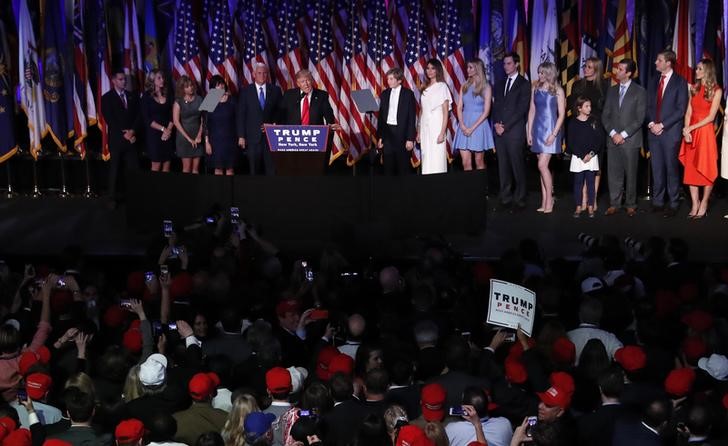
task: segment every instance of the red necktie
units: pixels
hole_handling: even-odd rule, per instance
[[[309,101],[308,96],[305,96],[302,108],[301,117],[301,124],[304,125],[309,125]]]
[[[655,122],[660,123],[661,121],[661,104],[662,104],[664,84],[666,76],[662,75],[658,86],[657,97]]]

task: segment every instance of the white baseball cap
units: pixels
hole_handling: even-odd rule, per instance
[[[167,359],[163,354],[156,353],[149,356],[141,365],[139,371],[139,378],[141,383],[146,386],[157,386],[162,384],[165,382],[166,372],[166,368],[168,364]]]

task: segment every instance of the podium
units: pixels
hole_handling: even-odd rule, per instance
[[[271,125],[265,124],[264,129],[277,175],[288,176],[320,176],[324,174],[326,164],[327,146],[329,138],[329,127],[325,125]]]

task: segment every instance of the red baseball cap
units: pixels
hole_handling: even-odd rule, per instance
[[[49,439],[44,441],[43,446],[73,446],[72,443],[57,439]]]
[[[265,377],[267,389],[272,393],[278,393],[289,392],[292,388],[292,382],[290,373],[287,369],[280,367],[274,367],[267,371]]]
[[[145,432],[145,428],[143,424],[140,420],[131,418],[133,419],[122,420],[115,428],[115,437],[119,443],[129,443],[137,441],[143,438]]]
[[[698,336],[689,336],[682,342],[682,350],[686,358],[689,362],[697,364],[697,362],[699,359],[708,355],[708,346],[702,338]]]
[[[445,413],[446,390],[443,386],[437,383],[432,383],[424,386],[421,391],[420,401],[423,418],[427,421],[440,421],[444,419]]]
[[[29,397],[34,400],[41,400],[49,390],[52,384],[52,378],[48,375],[44,373],[32,373],[26,377],[25,388],[26,386],[26,391]]]
[[[520,359],[524,351],[522,346],[520,342],[516,341],[510,348],[508,356],[512,356],[516,359]],[[532,348],[537,344],[533,338],[528,338],[527,344]]]
[[[423,430],[416,426],[412,425],[406,425],[401,428],[397,436],[395,446],[435,446],[435,443],[426,436]]]
[[[555,340],[552,347],[552,354],[553,358],[557,363],[573,365],[575,361],[576,355],[576,349],[574,343],[570,341],[567,337],[561,337]]]
[[[318,378],[325,381],[329,380],[332,374],[329,369],[330,364],[334,357],[338,356],[340,353],[337,348],[330,345],[325,345],[319,352],[317,360],[316,374]]]
[[[112,328],[118,328],[122,326],[130,313],[118,305],[113,305],[108,307],[103,316],[103,321],[105,326]]]
[[[144,288],[146,288],[145,277],[144,272],[140,271],[133,271],[135,272],[130,272],[127,278],[127,291],[130,295],[135,296],[140,296],[143,292]]]
[[[722,403],[724,408],[728,409],[728,394],[725,394],[723,398],[722,399]]]
[[[575,383],[573,377],[569,373],[560,371],[551,373],[550,378],[550,382],[553,387],[556,387],[566,392],[570,395],[573,395],[575,388]]]
[[[544,392],[536,393],[542,402],[548,406],[555,407],[559,407],[565,410],[569,407],[571,400],[572,394],[562,389],[557,388],[552,386]]]
[[[6,416],[0,418],[0,441],[6,437],[17,428],[17,423],[11,418]]]
[[[193,290],[194,286],[192,276],[188,273],[183,271],[173,277],[169,287],[170,296],[173,300],[178,298],[185,297],[191,294]]]
[[[679,369],[675,369],[670,372],[666,378],[664,384],[666,392],[672,396],[681,397],[685,396],[689,393],[696,378],[696,374],[692,368],[681,368]]]
[[[32,446],[32,439],[31,434],[29,430],[25,428],[21,428],[12,432],[6,437],[4,439],[2,445],[5,446]]]
[[[517,384],[521,384],[525,382],[528,378],[527,370],[523,364],[519,360],[510,356],[505,359],[505,374],[506,378],[509,382]]]
[[[694,310],[682,316],[681,321],[685,324],[690,328],[698,332],[704,332],[709,330],[713,325],[713,318],[711,314],[703,310]]]
[[[139,353],[142,349],[143,345],[143,341],[141,331],[137,328],[131,328],[124,333],[122,339],[122,344],[125,349],[132,353]]]
[[[343,373],[347,375],[352,375],[354,368],[354,360],[350,356],[346,354],[340,353],[332,358],[329,362],[328,369],[330,376],[336,373]]]
[[[288,299],[280,302],[276,305],[276,315],[279,317],[284,317],[288,313],[294,312],[298,312],[300,308],[298,301],[292,299]]]
[[[633,372],[644,368],[646,364],[646,355],[644,351],[641,347],[633,345],[628,345],[617,350],[614,355],[614,359],[623,367],[623,369],[629,372]]]
[[[205,400],[215,393],[215,390],[220,383],[220,379],[216,373],[211,372],[209,373],[197,373],[191,378],[188,384],[188,388],[191,398],[198,401]]]

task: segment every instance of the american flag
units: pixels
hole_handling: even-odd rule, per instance
[[[238,80],[235,57],[235,50],[232,37],[233,33],[231,17],[227,0],[215,0],[212,8],[210,20],[210,50],[208,59],[207,76],[208,82],[215,75],[219,75],[224,78],[230,90],[234,95],[238,90]]]
[[[303,9],[301,4],[301,0],[290,0],[288,1],[283,1],[277,15],[277,38],[278,44],[276,66],[277,64],[276,77],[277,82],[284,90],[295,87],[294,77],[296,72],[300,71],[304,66],[298,26],[299,19],[303,14]]]
[[[132,81],[135,86],[137,91],[141,92],[144,88],[144,77],[141,46],[142,44],[140,39],[139,24],[135,0],[126,0],[124,7],[124,34],[123,38],[124,52],[124,72]]]
[[[94,65],[98,67],[96,83],[96,102],[99,106],[97,113],[97,124],[102,136],[102,158],[107,162],[110,158],[110,154],[108,146],[108,135],[106,129],[106,123],[100,108],[101,98],[104,94],[111,90],[111,57],[109,41],[106,25],[106,16],[104,6],[104,0],[92,0],[92,4],[90,17],[96,17],[96,34],[94,37],[97,51],[95,57]]]
[[[266,63],[266,40],[262,25],[264,21],[263,16],[264,11],[269,9],[267,0],[262,0],[258,8],[252,0],[238,1],[238,9],[236,12],[236,17],[241,25],[243,33],[243,54],[242,61],[243,83],[253,83],[253,78],[254,64],[257,62]]]
[[[339,93],[339,88],[341,84],[341,71],[340,67],[341,55],[335,52],[332,31],[332,6],[328,0],[316,0],[313,5],[311,31],[309,43],[309,68],[316,84],[328,93],[330,102],[337,120],[348,121],[348,111],[343,107]],[[333,136],[333,142],[329,162],[330,164],[348,149],[348,122],[337,122],[344,128],[339,132],[335,132]]]
[[[396,66],[392,34],[392,26],[387,16],[386,5],[380,0],[365,0],[365,13],[362,17],[363,23],[363,29],[362,38],[366,44],[366,76],[370,86],[378,96],[386,85],[385,72]]]
[[[445,80],[449,87],[454,101],[456,101],[461,87],[466,79],[466,65],[461,38],[461,32],[460,17],[458,9],[458,2],[451,0],[447,0],[439,4],[437,12],[438,25],[437,44],[437,53],[445,71]],[[455,113],[451,113],[448,128],[447,147],[449,160],[452,156],[452,143],[454,136],[454,132],[457,127]]]
[[[405,48],[407,27],[407,0],[390,0],[388,3],[388,7],[387,11],[391,26],[393,39],[394,39],[394,48],[393,55],[395,66],[402,67],[404,63],[404,56],[403,49]]]
[[[74,59],[73,88],[73,110],[74,146],[83,159],[86,154],[85,139],[87,135],[87,125],[95,125],[97,117],[95,105],[88,75],[84,34],[84,22],[83,18],[84,0],[75,0],[73,6],[73,55]]]
[[[173,74],[175,79],[185,75],[192,79],[199,85],[202,79],[202,75],[200,51],[198,40],[197,22],[193,18],[191,0],[181,0],[176,15],[174,58],[174,70]]]
[[[368,88],[367,80],[364,75],[366,64],[360,30],[361,23],[358,19],[360,15],[359,3],[354,0],[342,1],[340,3],[339,15],[345,26],[337,27],[343,35],[337,35],[337,41],[344,41],[343,50],[341,95],[342,109],[348,110],[349,118],[348,123],[350,144],[346,163],[351,166],[357,162],[369,148],[370,142],[375,130],[371,120],[366,118],[357,108],[351,97],[352,91]]]

